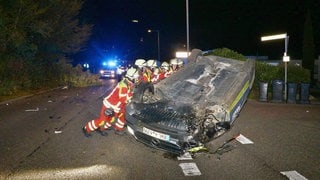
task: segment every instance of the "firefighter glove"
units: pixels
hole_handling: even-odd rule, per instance
[[[113,109],[109,108],[107,108],[104,113],[105,113],[106,116],[113,116],[114,114],[114,113]]]

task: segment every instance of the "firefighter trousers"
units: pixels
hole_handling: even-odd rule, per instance
[[[122,131],[124,128],[126,121],[125,123],[125,118],[124,116],[125,112],[125,108],[123,108],[117,113],[115,112],[113,116],[106,116],[105,113],[106,107],[103,105],[102,105],[99,118],[97,118],[88,122],[85,127],[86,131],[89,133],[94,131],[100,128],[101,131],[103,131],[112,127],[113,127],[118,131]]]

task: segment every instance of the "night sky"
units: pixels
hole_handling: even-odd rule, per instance
[[[208,0],[189,0],[189,25],[190,49],[197,48],[203,50],[210,50],[225,47],[236,51],[245,55],[250,55],[269,56],[269,59],[281,59],[284,51],[284,40],[278,40],[266,42],[260,42],[260,36],[271,35],[281,33],[288,33],[289,37],[288,55],[293,59],[302,59],[302,51],[303,31],[306,8],[306,1],[298,0]],[[161,61],[173,58],[175,50],[186,50],[186,0],[86,0],[81,15],[86,21],[94,24],[93,34],[85,52],[83,52],[82,58],[86,59],[99,58],[106,55],[116,56],[122,59],[133,60],[137,58],[157,58],[157,33],[148,33],[147,29],[159,30],[160,34],[161,57]],[[314,40],[316,47],[315,54],[317,57],[320,53],[320,2],[315,0],[311,0],[311,9],[313,24]],[[137,23],[132,22],[133,18],[140,21]]]

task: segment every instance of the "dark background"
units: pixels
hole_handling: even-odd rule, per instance
[[[278,40],[266,42],[260,42],[261,36],[270,35],[281,33],[287,33],[289,37],[288,55],[293,59],[302,59],[302,53],[303,29],[304,28],[305,14],[309,1],[313,23],[314,41],[316,46],[315,53],[315,58],[320,54],[319,50],[320,12],[320,2],[314,0],[308,1],[294,0],[247,0],[243,1],[227,0],[189,0],[189,24],[190,50],[197,48],[203,50],[209,50],[226,47],[248,56],[267,56],[271,59],[281,59],[284,52],[284,40]],[[107,56],[109,56],[132,61],[138,58],[157,58],[157,33],[148,33],[146,29],[154,29],[160,31],[160,43],[161,61],[166,61],[175,56],[175,51],[180,50],[186,50],[186,0],[86,0],[80,15],[83,21],[94,24],[93,33],[91,39],[86,48],[86,50],[78,55],[77,59],[83,61],[98,62]],[[132,22],[133,18],[140,21],[137,23]]]

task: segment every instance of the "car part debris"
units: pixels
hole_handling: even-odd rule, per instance
[[[34,112],[39,111],[39,110],[38,106],[36,109],[30,109],[24,110],[27,112]]]
[[[201,174],[200,170],[199,169],[196,164],[197,163],[180,163],[179,165],[182,169],[185,176],[200,176]]]

